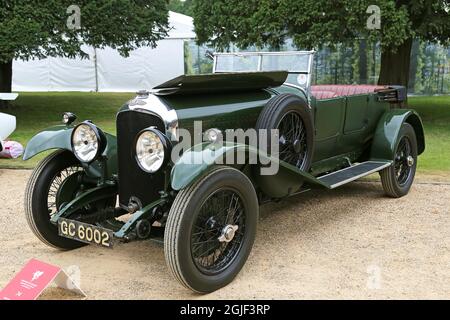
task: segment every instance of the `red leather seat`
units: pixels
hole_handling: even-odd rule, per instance
[[[311,91],[312,95],[317,99],[319,100],[322,99],[328,99],[332,98],[337,97],[337,94],[335,92],[331,91]]]
[[[353,95],[373,93],[377,90],[385,88],[385,86],[371,85],[315,85],[311,87],[311,91],[312,95],[318,99],[327,99],[336,97],[349,96]],[[333,93],[334,95],[330,94]]]

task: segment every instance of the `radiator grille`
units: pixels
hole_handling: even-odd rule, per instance
[[[135,159],[135,140],[138,133],[142,130],[151,126],[155,126],[159,131],[164,132],[164,123],[160,118],[154,115],[142,112],[127,110],[119,113],[117,117],[117,132],[118,154],[119,197],[120,205],[128,205],[130,197],[137,197],[144,206],[159,198],[159,191],[164,190],[164,183],[165,179],[163,171],[152,174],[145,172],[140,168]]]

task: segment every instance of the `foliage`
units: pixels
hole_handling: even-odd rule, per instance
[[[120,53],[126,56],[130,50],[140,46],[155,46],[156,42],[167,34],[168,22],[167,4],[165,0],[155,0],[151,1],[139,0],[99,0],[95,1],[83,0],[75,1],[81,10],[81,21],[80,28],[68,28],[67,21],[71,14],[67,12],[67,8],[74,3],[68,0],[47,0],[38,2],[23,0],[0,0],[0,63],[5,63],[17,58],[27,60],[33,58],[43,58],[49,56],[57,56],[72,57],[85,55],[81,49],[81,45],[85,44],[100,48],[107,46],[118,49]]]
[[[207,47],[201,46],[196,45],[194,41],[186,41],[184,46],[185,64],[185,74],[204,74],[212,72],[212,60],[206,57],[206,52],[208,49]]]
[[[246,1],[234,0],[194,0],[193,12],[196,31],[200,43],[210,43],[215,47],[226,50],[232,42],[242,48],[253,45],[260,46],[268,45],[275,47],[282,45],[286,37],[291,37],[296,45],[303,48],[313,48],[340,43],[349,44],[357,38],[365,37],[370,43],[380,39],[382,46],[395,48],[407,39],[414,37],[434,41],[449,41],[450,21],[448,13],[448,2],[440,0],[416,0],[410,1],[396,0],[337,0],[333,1],[323,0],[250,0]],[[367,21],[369,14],[365,12],[370,5],[377,5],[381,11],[381,29],[367,29]]]
[[[183,0],[185,1],[179,0],[169,0],[169,7],[168,5],[169,10],[175,12],[183,14],[190,16],[192,16],[193,12],[192,7],[192,0]]]
[[[419,159],[419,171],[429,173],[440,171],[444,172],[448,175],[450,171],[450,111],[450,96],[434,96],[412,97],[408,99],[409,106],[417,111],[421,116],[424,124],[426,143],[426,148],[425,152]]]

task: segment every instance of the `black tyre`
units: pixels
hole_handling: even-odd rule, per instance
[[[71,152],[65,151],[56,151],[42,160],[33,171],[26,188],[25,195],[25,213],[28,224],[32,231],[41,241],[50,246],[59,249],[66,250],[78,248],[86,244],[59,236],[57,226],[50,222],[51,216],[56,213],[61,202],[67,202],[74,198],[76,190],[65,195],[65,200],[61,200],[60,187],[65,180],[83,170],[79,162]]]
[[[398,140],[396,144],[396,148],[395,157],[391,166],[380,171],[380,174],[383,188],[386,194],[391,197],[396,198],[402,197],[408,193],[413,183],[417,165],[417,140],[415,132],[412,126],[408,123],[404,123],[401,128]]]
[[[282,160],[304,171],[308,171],[311,165],[314,146],[314,127],[311,112],[306,101],[298,96],[291,94],[280,94],[269,101],[262,111],[258,119],[256,126],[257,130],[263,129],[268,130],[267,139],[267,146],[269,150],[273,143],[279,143],[279,153],[271,156],[277,156]],[[279,129],[279,141],[271,141],[270,132],[271,129]]]
[[[255,190],[250,180],[238,170],[226,167],[218,167],[187,188],[179,192],[171,208],[165,228],[164,249],[167,264],[176,279],[184,286],[196,292],[203,293],[211,292],[223,287],[232,281],[241,269],[248,257],[254,242],[259,212],[259,206]]]

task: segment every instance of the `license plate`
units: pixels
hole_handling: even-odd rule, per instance
[[[113,231],[105,228],[99,227],[93,225],[80,222],[74,220],[70,220],[62,218],[58,218],[58,231],[60,236],[79,241],[90,244],[94,244],[110,248],[114,247],[113,246]]]

